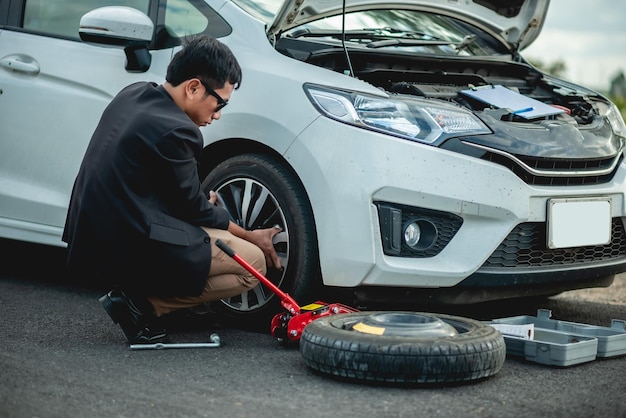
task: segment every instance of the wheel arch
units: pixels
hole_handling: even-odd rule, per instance
[[[280,160],[284,167],[288,168],[297,179],[301,182],[294,169],[280,153],[268,146],[259,142],[253,140],[241,138],[227,138],[211,143],[203,148],[199,163],[199,176],[202,181],[205,178],[212,168],[221,162],[227,159],[241,154],[254,153],[268,155]]]

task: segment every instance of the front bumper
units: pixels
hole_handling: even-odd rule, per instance
[[[329,286],[346,287],[395,287],[400,289],[469,287],[518,288],[540,284],[547,289],[552,282],[564,284],[564,289],[577,287],[573,282],[592,281],[626,270],[626,248],[623,243],[624,193],[626,182],[626,167],[622,162],[610,181],[601,184],[569,186],[529,185],[504,166],[457,153],[344,125],[321,117],[300,135],[286,155],[294,167],[308,167],[305,171],[297,172],[309,193],[318,229],[320,259],[324,283]],[[516,232],[516,228],[533,225],[545,234],[548,200],[556,198],[600,197],[609,199],[615,237],[608,250],[600,248],[600,256],[595,256],[596,249],[581,249],[583,253],[591,250],[591,255],[580,258],[575,254],[573,263],[558,263],[559,258],[567,255],[567,251],[544,251],[547,258],[535,265],[493,266],[493,260],[502,244],[509,246],[510,234],[524,236],[526,231]],[[437,254],[426,257],[390,256],[384,251],[380,225],[379,202],[447,213],[462,218],[462,224],[449,242]],[[524,247],[520,244],[517,250],[522,260]],[[542,240],[540,231],[534,238],[538,244]],[[537,243],[533,251],[541,251]]]

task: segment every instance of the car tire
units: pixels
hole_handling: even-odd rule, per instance
[[[320,275],[317,236],[311,208],[303,187],[295,175],[276,158],[261,154],[243,154],[225,160],[211,170],[202,184],[202,189],[206,194],[213,189],[218,195],[218,206],[222,206],[229,212],[232,221],[249,230],[279,226],[283,230],[275,236],[274,245],[281,260],[282,270],[269,268],[266,277],[299,302],[312,301],[321,283]],[[281,310],[279,298],[260,284],[253,289],[241,295],[220,301],[211,305],[214,310],[238,324],[268,327],[273,316]]]
[[[401,384],[434,384],[469,381],[486,378],[499,372],[505,360],[506,348],[502,335],[492,327],[477,320],[442,314],[374,311],[332,315],[320,318],[307,325],[300,340],[300,351],[306,364],[315,371],[343,379],[370,382]]]

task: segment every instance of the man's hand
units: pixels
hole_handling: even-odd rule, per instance
[[[215,205],[218,199],[218,197],[215,191],[211,190],[209,193],[208,200],[212,205]]]
[[[268,268],[271,267],[278,269],[282,268],[280,259],[274,248],[272,238],[277,234],[282,231],[282,228],[276,226],[271,228],[248,231],[249,237],[250,237],[249,241],[252,242],[260,248],[264,252]]]
[[[280,259],[274,248],[272,240],[275,235],[282,231],[282,228],[275,226],[271,228],[252,230],[246,230],[231,221],[229,224],[228,231],[238,237],[246,240],[254,244],[260,248],[265,255],[267,267],[273,267],[280,270],[282,268]]]
[[[271,228],[252,230],[246,230],[231,221],[228,227],[229,232],[238,237],[246,240],[254,244],[260,248],[265,255],[267,268],[272,267],[278,269],[282,268],[280,259],[274,248],[272,240],[275,235],[283,230],[277,225]],[[215,191],[211,190],[208,195],[208,201],[214,205],[220,202],[220,198]]]

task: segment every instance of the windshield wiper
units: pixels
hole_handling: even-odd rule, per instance
[[[298,29],[287,35],[292,38],[309,37],[333,37],[338,38],[343,36],[344,34],[341,30],[329,29],[316,29],[312,30],[307,28],[305,29]],[[349,30],[345,31],[345,36],[354,39],[369,39],[376,36],[380,33],[378,31],[369,29],[360,29],[358,30]]]
[[[461,52],[464,49],[475,42],[478,38],[478,36],[474,34],[470,35],[465,36],[463,40],[459,43],[455,45],[454,46],[457,51],[457,54]]]
[[[477,35],[467,35],[462,41],[457,43],[437,38],[423,32],[415,31],[409,31],[388,27],[382,28],[373,28],[342,31],[333,29],[301,29],[293,32],[288,36],[292,38],[307,37],[329,37],[340,38],[344,36],[346,40],[372,40],[364,46],[370,48],[378,48],[392,46],[438,46],[451,45],[459,53],[478,39]]]
[[[409,31],[388,27],[381,28],[370,28],[346,30],[345,32],[335,29],[311,29],[307,28],[295,30],[287,36],[292,38],[307,37],[342,37],[345,33],[346,38],[357,40],[368,39],[400,39],[427,40],[432,41],[438,39],[426,33],[417,31]]]
[[[386,39],[384,40],[374,41],[365,45],[369,48],[379,48],[389,46],[434,46],[449,45],[452,43],[448,41],[434,40],[427,40],[405,39]]]
[[[477,35],[467,35],[462,41],[457,43],[449,41],[440,40],[412,39],[396,38],[370,42],[366,46],[369,48],[377,48],[391,46],[434,46],[451,45],[459,53],[465,48],[477,40]]]

